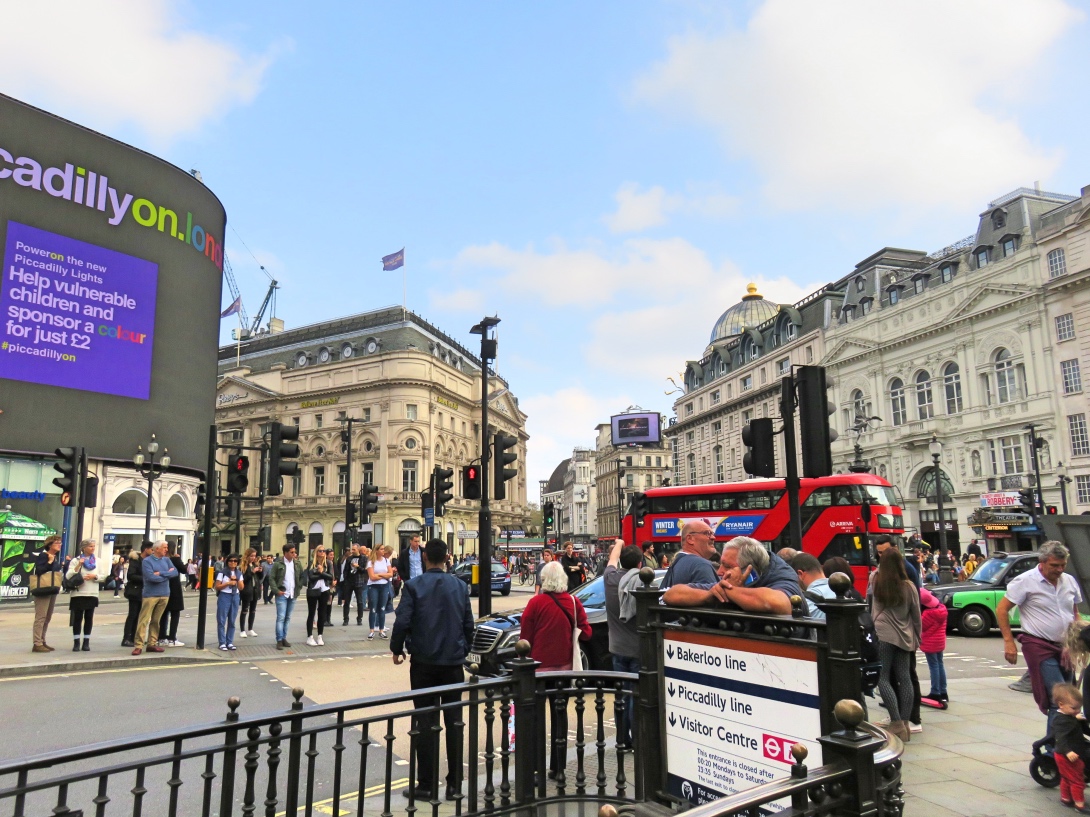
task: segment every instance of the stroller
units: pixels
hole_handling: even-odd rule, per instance
[[[1057,764],[1054,755],[1053,736],[1049,734],[1032,744],[1032,757],[1029,767],[1030,776],[1040,785],[1047,788],[1054,788],[1059,786],[1061,780]],[[1090,764],[1085,764],[1084,775],[1086,781],[1090,784]],[[1084,726],[1084,733],[1088,728]]]

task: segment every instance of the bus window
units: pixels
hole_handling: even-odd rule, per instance
[[[770,509],[778,502],[783,492],[775,491],[751,491],[737,495],[738,501],[737,508],[745,510],[762,509]]]
[[[868,564],[868,555],[861,536],[852,534],[839,534],[834,537],[818,558],[823,564],[827,559],[838,556],[845,558],[850,564],[863,566]]]
[[[803,508],[824,508],[833,505],[832,496],[832,490],[829,488],[817,488],[810,494],[802,505]]]

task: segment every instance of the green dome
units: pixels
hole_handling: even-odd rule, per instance
[[[718,341],[741,334],[745,327],[755,327],[774,317],[779,312],[779,306],[758,294],[756,284],[750,283],[747,287],[747,293],[740,302],[726,310],[714,325],[709,343],[713,344]]]

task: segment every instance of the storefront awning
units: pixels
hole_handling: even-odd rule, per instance
[[[55,534],[56,530],[27,516],[9,511],[0,511],[0,539],[15,539],[31,541],[42,541],[48,536]]]

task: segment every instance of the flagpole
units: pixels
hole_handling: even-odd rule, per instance
[[[403,307],[404,319],[407,320],[407,278],[406,269],[403,262],[402,266],[403,274]]]
[[[240,354],[242,331],[242,325],[241,310],[235,313],[238,315],[239,327],[237,334],[236,363],[236,368],[240,368]]]

